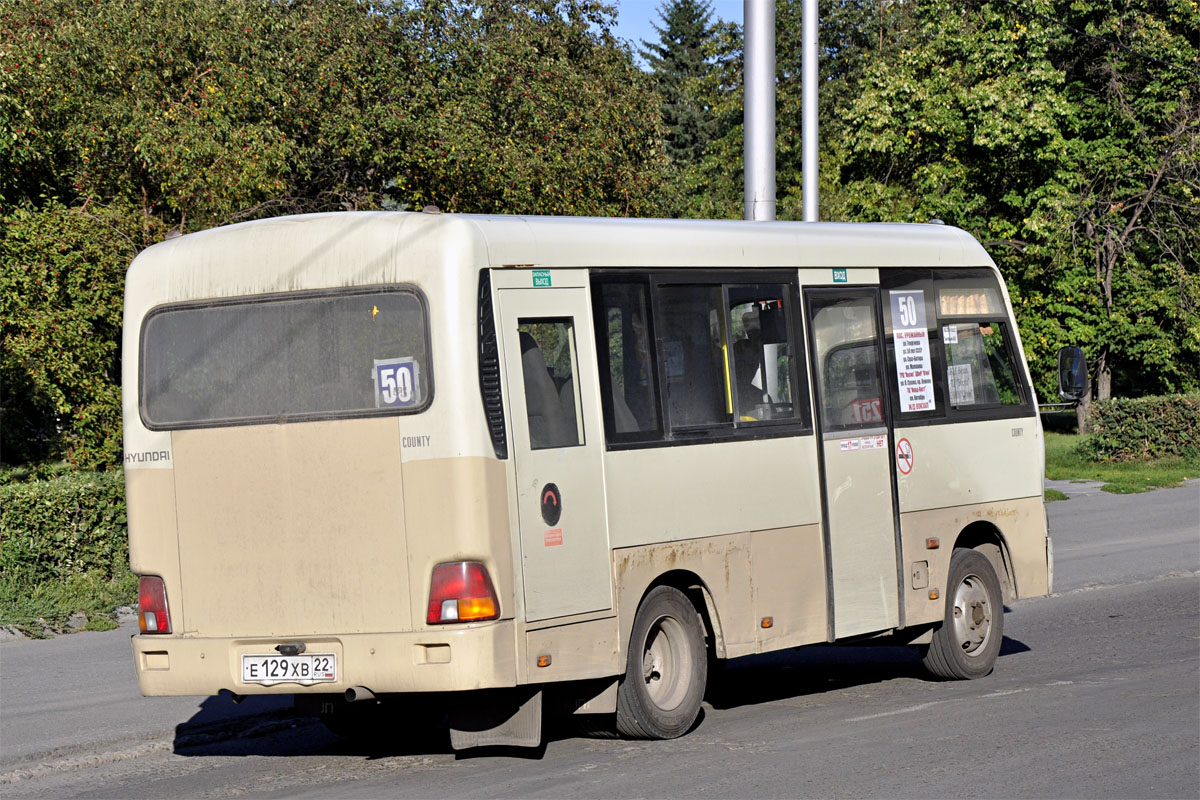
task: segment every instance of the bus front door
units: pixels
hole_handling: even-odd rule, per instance
[[[498,295],[511,422],[510,431],[515,470],[526,621],[535,621],[611,609],[612,601],[602,454],[602,425],[592,329],[585,287],[555,288],[499,288]],[[497,274],[497,282],[528,273]],[[554,272],[554,277],[564,282],[569,273]]]
[[[891,461],[892,451],[882,369],[883,353],[878,332],[877,291],[873,289],[808,289],[806,293],[813,377],[818,409],[826,546],[832,614],[832,637],[837,639],[898,627],[900,615],[898,549]]]

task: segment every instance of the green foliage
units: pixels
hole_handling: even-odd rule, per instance
[[[136,602],[137,579],[128,569],[128,548],[123,475],[115,471],[103,473],[74,472],[45,480],[7,481],[0,485],[0,626],[12,625],[34,636],[63,629],[72,615],[84,613],[89,630],[103,630],[115,625],[112,612],[119,606]]]
[[[120,451],[119,340],[123,272],[137,252],[168,235],[252,218],[307,211],[438,205],[449,211],[655,216],[668,195],[658,99],[649,80],[612,36],[613,11],[596,0],[539,0],[466,2],[147,0],[19,0],[0,11],[0,314],[2,319],[3,459],[13,465],[63,457],[84,469],[117,465]]]
[[[15,133],[0,186],[0,193],[11,200],[36,202],[39,194],[60,197],[66,204],[123,202],[141,209],[146,219],[187,230],[271,213],[374,205],[393,161],[387,142],[404,138],[407,86],[405,45],[394,15],[371,3],[223,2],[219,0],[48,0],[19,3],[0,19],[0,36],[10,68],[5,89],[16,107],[4,126]],[[148,229],[138,245],[152,244],[156,231]]]
[[[86,618],[82,629],[93,631],[111,630],[117,626],[115,611],[118,607],[137,604],[137,577],[127,571],[124,575],[108,578],[97,572],[73,575],[61,580],[44,581],[31,587],[14,583],[4,575],[0,575],[0,626],[11,626],[34,638],[41,638],[53,633],[73,629],[71,618],[80,615]]]
[[[1099,481],[1103,483],[1102,491],[1119,494],[1143,492],[1156,488],[1177,487],[1184,481],[1200,477],[1200,457],[1151,459],[1142,461],[1098,462],[1085,454],[1090,437],[1086,436],[1046,433],[1046,477],[1052,480],[1069,480],[1073,482]]]
[[[1131,461],[1176,457],[1195,459],[1200,457],[1200,394],[1133,398],[1115,398],[1096,402],[1092,407],[1093,434],[1081,447],[1081,453],[1097,461]]]
[[[420,55],[409,68],[416,70],[420,120],[413,141],[405,144],[390,192],[399,203],[418,208],[430,202],[447,211],[616,216],[657,214],[663,204],[666,160],[660,144],[662,132],[650,79],[633,65],[631,55],[612,38],[613,11],[595,0],[508,2],[491,0],[475,3],[428,3],[417,7],[412,33]]]
[[[69,209],[54,201],[39,209],[18,208],[0,218],[0,393],[0,444],[5,462],[22,463],[64,457],[79,468],[103,468],[118,463],[120,455],[119,335],[121,326],[123,273],[135,252],[129,236],[137,233],[136,214],[118,215],[112,208],[94,212]]]
[[[75,472],[48,480],[10,483],[0,487],[0,573],[12,586],[29,588],[49,581],[63,581],[71,575],[95,573],[106,579],[120,578],[128,572],[128,551],[123,474],[118,471],[101,473]]]

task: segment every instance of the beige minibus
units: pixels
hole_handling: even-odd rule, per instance
[[[1052,553],[1043,503],[1043,433],[1004,281],[974,238],[950,226],[476,216],[430,212],[321,213],[256,221],[178,237],[143,251],[128,271],[124,319],[123,404],[131,565],[140,578],[139,631],[131,645],[144,695],[285,694],[344,734],[411,726],[419,708],[448,729],[453,746],[539,745],[543,715],[552,707],[631,737],[670,739],[696,725],[710,666],[725,659],[813,644],[886,642],[917,647],[933,676],[958,680],[988,675],[1002,646],[1004,604],[1051,591]]]

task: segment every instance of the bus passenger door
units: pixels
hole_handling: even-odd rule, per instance
[[[882,369],[884,359],[879,334],[876,289],[810,289],[805,292],[809,325],[812,378],[815,389],[818,426],[821,437],[821,471],[824,506],[824,521],[834,639],[888,629],[899,625],[899,574],[895,508],[891,467],[892,456]]]
[[[602,454],[602,417],[600,409],[592,328],[587,303],[587,288],[500,288],[498,294],[508,392],[505,400],[510,406],[512,456],[515,468],[526,621],[535,621],[612,608],[612,601]]]

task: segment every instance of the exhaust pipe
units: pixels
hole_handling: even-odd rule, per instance
[[[347,689],[344,695],[347,702],[352,703],[356,702],[376,699],[375,694],[367,688],[362,686],[355,686]]]
[[[226,695],[235,705],[240,704],[247,698],[243,695],[238,694],[226,689],[221,689],[218,694]]]

